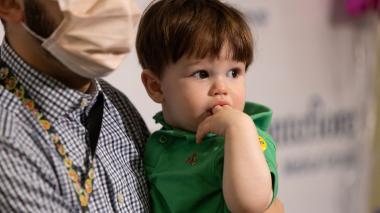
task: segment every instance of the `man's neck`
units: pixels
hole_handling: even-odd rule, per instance
[[[50,76],[56,79],[72,89],[78,90],[82,92],[87,92],[90,88],[91,84],[91,80],[78,75],[67,68],[44,49],[42,47],[40,42],[34,38],[24,30],[19,27],[15,26],[16,27],[7,30],[7,40],[9,44],[20,57],[33,68],[40,72]]]

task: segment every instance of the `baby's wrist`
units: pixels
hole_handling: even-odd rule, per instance
[[[238,136],[242,136],[245,134],[249,135],[247,136],[252,136],[252,134],[257,134],[255,125],[249,116],[247,116],[248,118],[246,119],[242,119],[238,122],[236,122],[228,127],[225,132],[225,137],[230,136],[236,135]]]

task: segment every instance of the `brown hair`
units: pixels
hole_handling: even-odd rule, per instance
[[[158,0],[151,3],[145,11],[139,24],[136,42],[137,55],[140,63],[144,69],[149,69],[154,72],[157,76],[161,76],[163,68],[170,63],[176,63],[181,57],[186,55],[198,58],[212,57],[218,58],[223,45],[227,44],[231,51],[230,57],[234,60],[238,61],[245,62],[247,68],[253,60],[253,41],[251,31],[242,14],[234,8],[217,0]]]

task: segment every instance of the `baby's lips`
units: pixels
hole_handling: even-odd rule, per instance
[[[222,106],[226,105],[230,105],[228,103],[224,101],[220,101],[220,102],[215,103],[212,107],[207,110],[206,112],[210,115],[214,114],[213,111],[214,108],[218,106],[222,107]]]
[[[215,101],[212,106],[214,106],[211,108],[213,108],[219,105],[219,106],[230,105],[227,101],[223,100],[217,100],[219,101]]]
[[[214,106],[210,109],[210,110],[213,115],[213,110],[217,107],[223,108],[222,107],[229,104],[222,104],[224,105],[218,104]]]

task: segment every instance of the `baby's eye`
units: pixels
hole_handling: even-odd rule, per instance
[[[231,69],[233,70],[229,70],[227,73],[227,77],[233,78],[237,78],[239,73],[238,72],[237,70]]]
[[[205,79],[205,78],[209,77],[209,76],[208,72],[204,70],[199,70],[201,71],[198,71],[192,74],[193,77],[200,79]]]

